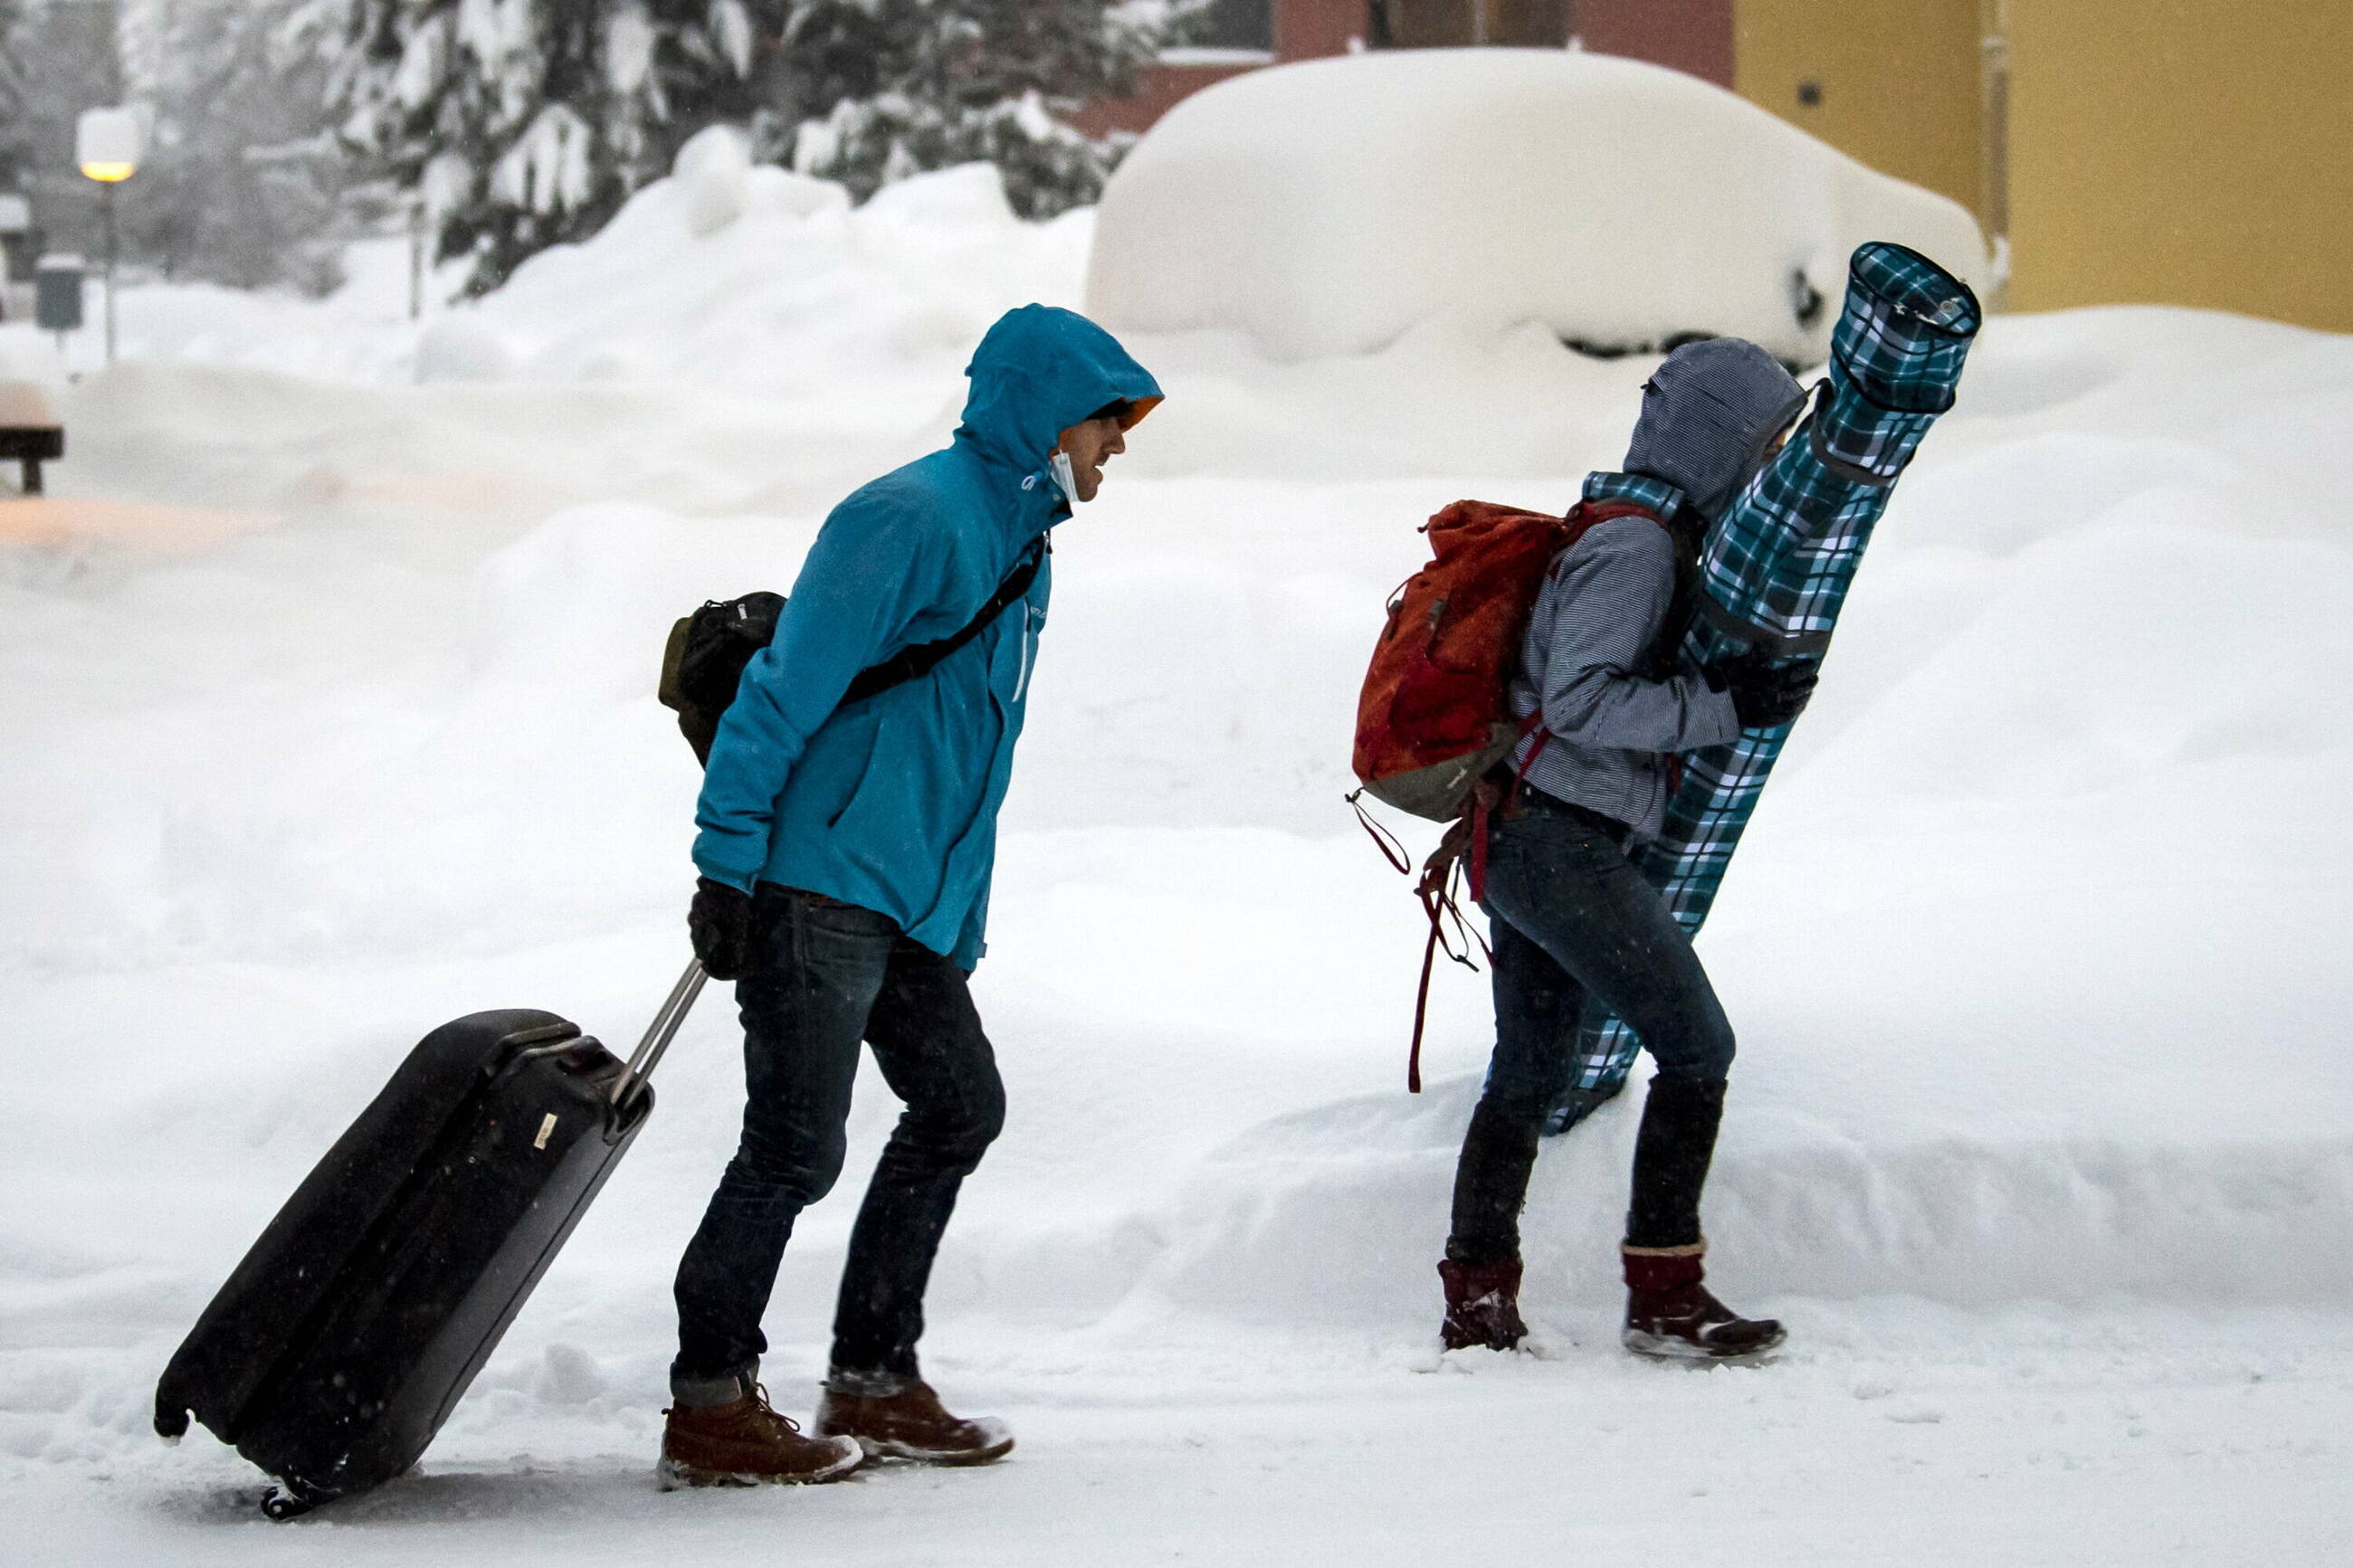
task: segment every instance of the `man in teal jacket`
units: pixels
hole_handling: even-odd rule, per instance
[[[1002,1124],[1003,1090],[966,983],[982,952],[996,836],[1050,589],[1046,534],[1100,486],[1103,464],[1161,395],[1156,383],[1106,331],[1071,311],[1033,305],[1008,312],[987,334],[967,370],[971,395],[951,445],[862,487],[834,509],[809,551],[767,648],[754,658],[716,733],[698,807],[698,888],[689,922],[697,952],[713,978],[735,979],[746,1040],[747,1107],[741,1142],[681,1262],[675,1288],[681,1322],[661,1472],[673,1484],[833,1479],[876,1453],[938,1463],[987,1463],[1013,1446],[1000,1423],[951,1416],[921,1377],[915,1352],[929,1269],[960,1186]],[[796,1215],[830,1189],[844,1159],[844,1127],[861,1037],[906,1108],[879,1164],[853,1230],[838,1303],[832,1359],[813,1438],[769,1408],[757,1381],[762,1318]],[[862,698],[851,687],[861,673],[978,624],[976,635],[923,675]]]

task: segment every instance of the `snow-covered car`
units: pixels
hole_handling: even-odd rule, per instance
[[[1115,331],[1157,333],[1239,329],[1273,358],[1298,359],[1377,352],[1416,325],[1445,315],[1504,325],[1537,320],[1571,344],[1602,353],[1651,351],[1688,334],[1737,333],[1795,363],[1818,363],[1825,352],[1849,254],[1864,239],[1894,240],[1925,253],[1983,292],[1991,268],[1974,218],[1951,200],[1875,172],[1752,104],[1702,79],[1641,62],[1571,51],[1481,49],[1377,53],[1308,62],[1237,76],[1181,102],[1136,145],[1102,199],[1087,290],[1087,311]]]

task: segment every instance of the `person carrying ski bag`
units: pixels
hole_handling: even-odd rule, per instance
[[[1691,571],[1704,526],[1746,484],[1804,409],[1804,392],[1767,352],[1739,339],[1717,338],[1677,349],[1650,380],[1624,469],[1588,476],[1582,504],[1617,513],[1584,528],[1543,573],[1507,690],[1516,737],[1471,819],[1478,868],[1472,892],[1489,917],[1497,1038],[1488,1077],[1460,1153],[1441,1278],[1447,1302],[1440,1337],[1448,1347],[1514,1348],[1522,1337],[1518,1219],[1546,1119],[1565,1087],[1580,1013],[1589,994],[1636,1026],[1658,1065],[1637,1142],[1623,1253],[1630,1299],[1622,1340],[1639,1353],[1701,1359],[1757,1353],[1782,1342],[1780,1325],[1735,1315],[1699,1283],[1699,1205],[1735,1050],[1734,1032],[1688,937],[1628,856],[1660,830],[1679,753],[1790,721],[1811,692],[1813,667],[1748,657],[1707,670],[1681,668],[1674,658],[1692,604]]]

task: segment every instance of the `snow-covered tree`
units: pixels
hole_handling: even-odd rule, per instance
[[[759,85],[774,79],[774,58],[788,0],[352,0],[351,28],[334,84],[347,142],[372,156],[397,184],[419,193],[438,227],[440,255],[474,257],[473,289],[492,288],[540,247],[592,234],[641,183],[665,171],[678,146],[697,129],[721,120],[750,121],[759,105]]]
[[[1041,217],[1094,200],[1123,148],[1116,142],[1092,141],[1068,126],[1064,118],[1091,99],[1124,93],[1153,47],[1151,33],[1127,7],[1106,7],[1102,0],[805,0],[794,7],[784,37],[783,68],[797,122],[777,128],[775,150],[801,172],[843,181],[860,200],[882,184],[913,173],[984,159],[1000,166],[1012,205],[1025,216]]]
[[[20,0],[0,0],[0,191],[17,191],[30,168],[34,157],[30,127],[32,99],[29,73],[21,51],[26,41],[22,31],[23,15]]]
[[[5,31],[0,31],[0,178],[30,197],[36,224],[49,248],[95,250],[99,241],[99,192],[74,166],[76,121],[83,110],[120,102],[121,85],[114,5],[36,0],[7,5]]]
[[[491,289],[536,249],[591,234],[642,184],[666,172],[677,150],[693,132],[722,121],[747,126],[760,155],[846,183],[859,198],[904,174],[980,159],[999,164],[1017,211],[1041,217],[1094,198],[1121,148],[1084,138],[1060,119],[1091,98],[1125,90],[1149,47],[1149,28],[1103,0],[341,0],[351,6],[348,41],[334,68],[343,135],[401,187],[417,192],[434,217],[441,257],[472,256],[474,289]]]
[[[154,114],[151,148],[121,202],[126,248],[165,271],[248,287],[282,282],[320,290],[338,281],[340,247],[351,235],[339,219],[353,174],[331,134],[326,55],[342,37],[349,0],[136,0],[121,13],[121,45],[126,93]]]

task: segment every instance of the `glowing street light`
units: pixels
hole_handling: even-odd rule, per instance
[[[144,150],[146,127],[144,116],[135,108],[97,108],[82,112],[78,121],[76,157],[81,174],[100,184],[105,237],[104,266],[106,285],[105,342],[107,363],[113,363],[116,353],[116,268],[118,253],[116,189],[133,175]]]
[[[89,110],[79,116],[77,126],[77,162],[84,176],[104,184],[116,184],[131,178],[144,150],[144,117],[135,108],[119,107]]]

